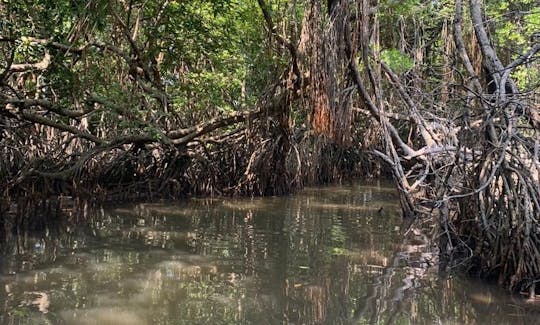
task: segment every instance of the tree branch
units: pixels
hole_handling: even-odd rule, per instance
[[[66,125],[62,123],[57,122],[42,116],[29,112],[26,110],[22,110],[20,113],[23,118],[29,121],[43,125],[49,126],[60,130],[68,132],[79,137],[90,141],[97,144],[103,144],[107,143],[103,140],[87,132],[81,130],[73,126]]]
[[[271,34],[275,36],[280,43],[287,48],[291,56],[292,62],[293,73],[297,76],[298,80],[302,80],[302,75],[299,68],[298,63],[298,52],[296,46],[294,45],[288,40],[277,32],[277,29],[272,19],[272,15],[271,14],[270,9],[266,4],[264,0],[257,0],[257,1],[265,19],[268,28]]]
[[[47,69],[50,66],[51,62],[51,57],[47,50],[46,50],[43,58],[40,62],[34,63],[12,64],[8,68],[9,71],[14,72],[23,72],[33,70],[38,70],[42,71]]]

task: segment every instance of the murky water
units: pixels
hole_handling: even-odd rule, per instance
[[[136,204],[92,211],[86,221],[68,221],[36,233],[23,233],[1,246],[0,275],[0,324],[351,324],[533,324],[540,321],[540,306],[507,295],[496,288],[456,278],[440,279],[422,236],[403,241],[403,232],[394,191],[388,187],[352,185],[309,189],[294,197],[251,199],[188,200],[176,203]]]

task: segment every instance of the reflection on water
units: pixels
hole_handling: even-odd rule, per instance
[[[396,197],[393,191],[385,187],[352,185],[309,189],[294,197],[254,199],[194,199],[176,203],[139,204],[92,211],[84,224],[69,222],[34,233],[8,234],[8,241],[1,246],[0,275],[0,324],[354,324],[377,323],[390,324],[532,324],[540,318],[540,307],[508,296],[493,287],[479,285],[459,279],[439,279],[431,266],[434,262],[423,237],[403,240]]]

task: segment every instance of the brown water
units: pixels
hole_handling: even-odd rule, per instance
[[[60,222],[40,232],[18,234],[2,245],[0,259],[0,324],[351,324],[540,324],[540,306],[509,296],[497,288],[457,278],[439,279],[422,235],[403,241],[403,227],[397,211],[398,205],[394,191],[388,187],[351,185],[308,189],[291,198],[188,200],[182,202],[127,205],[91,211],[85,221]]]

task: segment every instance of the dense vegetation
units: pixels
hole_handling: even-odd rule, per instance
[[[0,42],[0,189],[5,197],[42,198],[57,195],[111,199],[155,196],[172,197],[189,194],[285,194],[306,184],[332,181],[351,176],[371,177],[382,171],[393,177],[400,192],[404,216],[432,216],[417,219],[439,225],[438,239],[444,266],[466,265],[470,272],[492,278],[511,289],[535,294],[535,285],[540,279],[540,158],[540,102],[539,91],[540,11],[535,0],[501,1],[486,0],[400,1],[339,0],[317,1],[148,1],[126,0],[58,1],[1,1]]]

